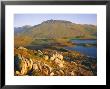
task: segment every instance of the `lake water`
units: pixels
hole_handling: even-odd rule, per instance
[[[74,43],[81,44],[96,44],[96,40],[86,40],[80,39],[82,40],[78,39],[76,40],[70,40]]]
[[[77,44],[78,45],[71,47],[64,47],[69,50],[74,50],[82,53],[88,56],[97,58],[97,46],[84,46],[79,44],[96,44],[97,42],[97,40],[72,40],[70,41]]]

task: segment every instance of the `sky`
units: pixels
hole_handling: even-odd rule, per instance
[[[81,24],[88,24],[97,25],[97,15],[95,14],[15,14],[14,17],[14,27],[21,27],[27,25],[31,25],[32,26],[42,23],[44,21],[53,19],[54,20],[63,20],[70,21],[74,23]]]

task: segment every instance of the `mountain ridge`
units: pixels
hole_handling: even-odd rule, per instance
[[[43,22],[37,25],[31,26],[30,28],[26,29],[23,30],[19,32],[20,31],[16,32],[15,30],[17,29],[14,29],[15,35],[15,44],[17,40],[18,42],[21,41],[21,37],[23,40],[24,42],[24,40],[29,41],[30,39],[30,42],[28,43],[30,43],[35,40],[38,39],[60,39],[58,38],[69,39],[75,38],[84,39],[96,39],[97,33],[97,26],[89,24],[79,24],[73,23],[69,21],[63,20],[46,20],[48,21],[43,21]]]

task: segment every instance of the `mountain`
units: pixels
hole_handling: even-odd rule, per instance
[[[40,24],[33,26],[25,26],[17,28],[14,28],[15,36],[15,44],[17,41],[17,45],[18,43],[20,44],[25,43],[25,45],[29,44],[35,40],[38,39],[60,39],[58,38],[71,39],[75,38],[82,39],[96,39],[97,33],[97,27],[95,25],[83,24],[79,24],[73,23],[69,21],[63,20],[46,20],[48,21],[44,21]]]
[[[14,30],[15,34],[18,33],[20,33],[26,30],[31,28],[31,26],[30,25],[26,25],[22,27],[14,27]]]

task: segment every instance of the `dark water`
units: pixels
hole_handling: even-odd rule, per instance
[[[75,40],[71,40],[73,43],[82,44],[80,43],[85,44],[92,44],[96,43],[96,40],[82,40],[79,39]]]
[[[81,40],[77,39],[79,40],[71,40],[71,42],[76,44],[76,46],[70,47],[64,47],[65,49],[70,50],[74,50],[84,54],[88,56],[97,58],[97,48],[96,43],[97,45],[97,40]],[[33,50],[41,50],[45,48],[51,47],[51,44],[50,46],[48,45],[31,45],[26,47]],[[92,43],[92,46],[85,46],[85,44],[87,44],[91,45]],[[94,44],[96,45],[93,45]]]
[[[82,53],[88,56],[97,58],[97,46],[91,46],[87,47],[89,46],[79,45],[82,44],[97,44],[96,40],[72,40],[70,41],[77,44],[78,45],[71,47],[64,47],[69,50],[74,50]]]

